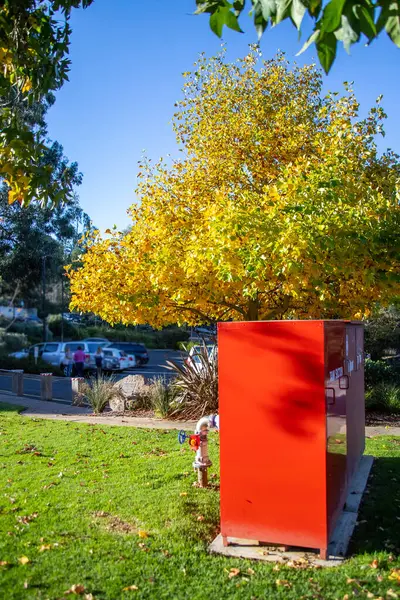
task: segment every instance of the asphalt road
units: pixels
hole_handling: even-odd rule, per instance
[[[173,360],[177,362],[182,362],[182,353],[168,350],[155,351],[149,350],[149,363],[145,366],[125,371],[114,375],[117,380],[121,379],[130,374],[140,374],[150,379],[161,376],[170,377],[173,375],[166,369],[166,360]],[[53,398],[57,399],[70,403],[72,398],[71,385],[69,378],[65,378],[53,377]],[[24,394],[29,396],[40,397],[40,376],[31,375],[24,377]],[[0,391],[12,392],[12,385],[11,374],[0,372]]]

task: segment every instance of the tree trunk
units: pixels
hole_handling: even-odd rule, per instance
[[[248,303],[248,307],[247,318],[248,321],[258,321],[259,314],[259,306],[258,299],[250,299]]]

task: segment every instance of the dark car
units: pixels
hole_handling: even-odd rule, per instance
[[[117,348],[124,351],[128,355],[134,355],[136,359],[137,366],[147,364],[149,360],[149,356],[146,347],[142,344],[138,343],[126,342],[113,342],[112,345],[113,348]]]

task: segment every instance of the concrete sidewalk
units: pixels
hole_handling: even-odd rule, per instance
[[[10,394],[0,393],[0,402],[3,402],[25,407],[23,414],[25,416],[33,416],[46,419],[63,420],[85,423],[108,425],[129,426],[145,428],[162,429],[174,429],[179,430],[194,431],[196,421],[171,421],[154,418],[122,416],[120,417],[111,417],[104,413],[104,416],[90,416],[92,413],[91,409],[73,406],[53,401],[43,401],[26,396],[20,397]],[[367,426],[365,429],[366,433],[366,437],[372,437],[380,435],[385,435],[400,436],[400,427],[382,426]]]
[[[63,420],[83,423],[120,426],[130,426],[143,428],[181,430],[181,429],[194,431],[196,421],[171,421],[153,418],[122,416],[121,417],[109,416],[105,412],[103,416],[92,416],[92,410],[84,407],[78,407],[52,401],[45,401],[25,396],[22,397],[11,394],[0,393],[0,402],[12,404],[25,407],[23,412],[23,416],[57,420]]]

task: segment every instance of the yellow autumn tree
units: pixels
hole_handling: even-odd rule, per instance
[[[70,270],[73,308],[96,313],[111,323],[149,323],[155,326],[186,322],[190,324],[223,319],[250,320],[295,317],[305,318],[354,317],[365,315],[376,301],[386,305],[400,290],[399,158],[389,151],[379,156],[375,141],[385,115],[378,102],[365,119],[358,119],[359,104],[347,85],[343,94],[321,95],[321,75],[314,66],[291,67],[282,55],[264,62],[255,48],[248,56],[234,63],[226,63],[222,54],[209,60],[201,56],[193,72],[184,74],[183,100],[178,103],[173,125],[181,154],[180,160],[143,161],[139,168],[138,203],[131,206],[132,228],[126,235],[115,233],[103,240],[98,234],[90,242],[80,270]]]

